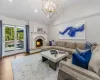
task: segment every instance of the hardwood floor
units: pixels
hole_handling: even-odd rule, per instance
[[[20,53],[22,54],[18,54],[11,56],[5,57],[1,59],[0,60],[0,80],[13,80],[13,76],[11,64],[11,60],[12,60],[22,57],[29,55],[30,54],[24,53]]]

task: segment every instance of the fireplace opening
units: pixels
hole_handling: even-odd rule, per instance
[[[40,47],[43,46],[43,40],[42,39],[38,39],[37,41],[36,39],[36,47]]]

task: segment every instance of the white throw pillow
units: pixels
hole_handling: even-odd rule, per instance
[[[54,41],[52,41],[52,46],[56,46],[56,42]]]
[[[100,47],[97,47],[93,52],[92,57],[91,55],[91,60],[90,60],[88,69],[98,74],[100,67]]]

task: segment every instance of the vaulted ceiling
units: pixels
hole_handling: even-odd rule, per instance
[[[62,14],[65,10],[67,10],[68,7],[73,5],[75,4],[79,4],[85,2],[94,1],[96,0],[58,0],[59,2],[59,10],[57,14],[57,15],[54,16],[50,19],[46,17],[46,16],[41,9],[42,7],[42,0],[12,0],[12,2],[11,2],[8,0],[0,0],[0,15],[2,15],[13,18],[24,20],[30,21],[34,21],[45,24],[49,24],[53,22],[56,18],[57,17]],[[35,9],[37,9],[37,13],[34,12]]]

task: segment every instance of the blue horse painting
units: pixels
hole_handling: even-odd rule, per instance
[[[63,32],[59,32],[59,34],[63,35],[67,34],[66,33],[71,37],[75,37],[76,33],[76,32],[80,32],[84,31],[84,24],[82,24],[79,28],[75,28],[71,26],[66,28]],[[67,32],[68,32],[69,33],[67,33]]]

